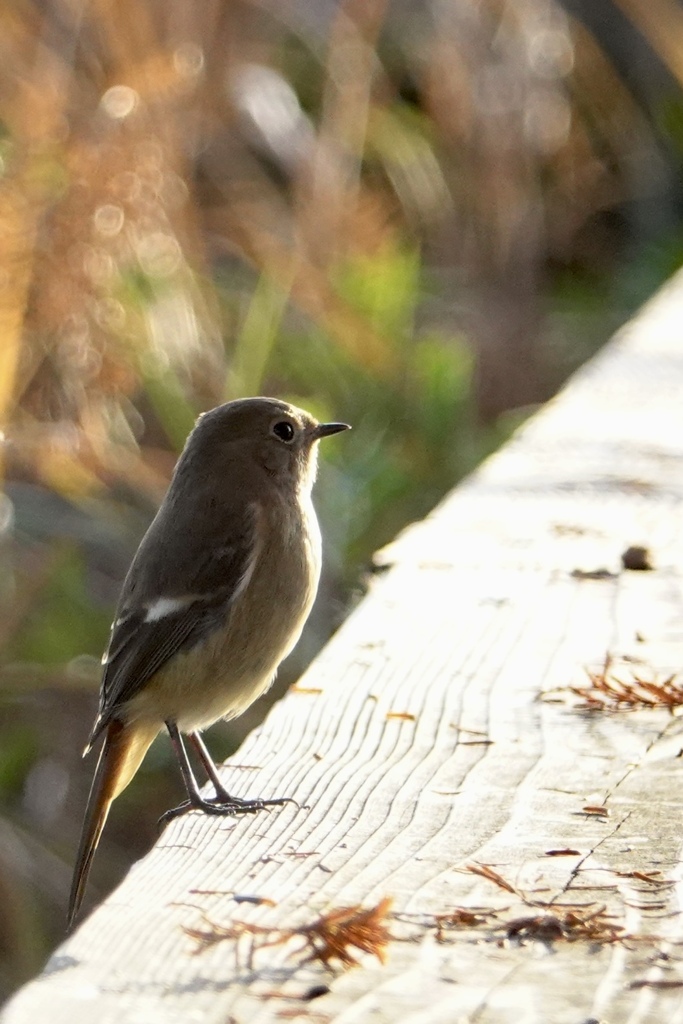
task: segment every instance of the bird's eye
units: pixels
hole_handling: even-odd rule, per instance
[[[292,425],[289,421],[277,421],[272,428],[272,433],[283,442],[290,443],[294,439],[295,433],[294,427]]]

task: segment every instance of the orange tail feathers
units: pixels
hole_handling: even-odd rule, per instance
[[[96,850],[112,803],[133,778],[158,731],[158,727],[130,725],[114,720],[107,727],[87,803],[71,888],[67,917],[67,931],[71,930],[82,901],[94,854]]]

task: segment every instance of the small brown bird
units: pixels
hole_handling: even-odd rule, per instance
[[[316,476],[317,440],[349,428],[345,423],[319,423],[304,411],[272,398],[251,398],[228,403],[200,416],[186,443],[162,505],[139,546],[124,583],[103,664],[99,710],[85,754],[102,735],[103,743],[88,800],[69,901],[68,926],[70,930],[81,903],[90,867],[112,802],[132,780],[155,736],[167,728],[187,793],[187,801],[164,816],[163,821],[192,808],[215,814],[246,813],[286,802],[282,799],[242,801],[226,792],[199,732],[221,718],[236,718],[270,687],[279,664],[297,643],[317,591],[321,561],[321,538],[310,494]],[[215,789],[215,798],[202,798],[181,735],[186,733]]]

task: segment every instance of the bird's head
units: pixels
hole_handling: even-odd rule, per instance
[[[253,463],[282,484],[290,483],[298,489],[309,491],[315,479],[317,460],[317,443],[320,439],[350,428],[348,424],[339,422],[319,422],[307,412],[281,400],[258,397],[238,400],[221,405],[201,415],[187,442],[184,455],[196,462],[209,458],[213,465],[224,463],[227,469],[244,470]]]

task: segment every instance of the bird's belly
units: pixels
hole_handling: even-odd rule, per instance
[[[249,632],[241,635],[235,630],[208,637],[201,652],[191,651],[177,659],[173,666],[173,672],[164,680],[165,698],[170,687],[178,692],[176,721],[182,733],[204,729],[221,718],[231,719],[237,717],[270,688],[280,663],[297,642],[308,614],[307,606],[305,611],[287,632],[287,636],[258,633]]]
[[[236,718],[271,686],[280,663],[298,641],[316,594],[320,568],[320,546],[316,520],[312,527],[289,539],[286,545],[274,538],[264,551],[248,585],[228,614],[225,628],[219,628],[188,650],[177,655],[134,696],[126,710],[127,720],[156,721],[161,726],[165,720],[173,720],[184,733],[205,728],[221,718]]]

